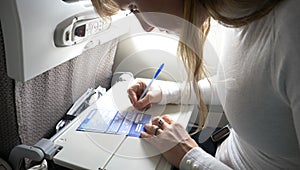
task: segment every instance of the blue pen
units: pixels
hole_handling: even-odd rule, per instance
[[[146,88],[143,92],[139,99],[139,100],[143,98],[149,90],[149,89],[151,86],[153,82],[158,76],[162,70],[164,66],[164,63],[162,64],[161,65],[155,73],[153,77],[152,78],[152,79],[149,84],[148,84]]]

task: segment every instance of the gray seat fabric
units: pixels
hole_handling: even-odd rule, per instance
[[[0,155],[4,160],[8,160],[10,150],[16,145],[21,143],[29,145],[33,145],[40,139],[44,137],[49,138],[54,134],[54,129],[56,124],[71,106],[74,101],[90,87],[96,87],[100,85],[105,88],[109,88],[112,75],[112,67],[118,40],[114,40],[102,45],[100,45],[86,51],[81,55],[54,68],[32,79],[25,82],[21,82],[10,79],[6,74],[5,55],[5,45],[3,42],[3,37],[0,24],[0,44],[1,48],[0,53],[0,136]]]
[[[1,26],[1,22],[0,24],[0,157],[7,161],[8,155],[11,149],[16,145],[20,144],[20,140],[18,134],[18,129],[16,116],[16,112],[14,98],[14,81],[7,76],[6,71],[5,55],[3,38]]]

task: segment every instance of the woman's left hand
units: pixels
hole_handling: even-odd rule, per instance
[[[145,138],[145,140],[157,148],[170,163],[179,168],[180,162],[186,153],[190,150],[195,147],[198,147],[197,143],[193,140],[183,127],[178,123],[177,123],[167,116],[163,116],[161,117],[155,117],[152,121],[152,125],[150,124],[146,124],[145,127],[146,132],[142,132],[141,135],[142,138]]]

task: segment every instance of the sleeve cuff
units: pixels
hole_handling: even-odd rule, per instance
[[[226,170],[227,169],[232,169],[226,165],[209,154],[205,152],[202,148],[198,147],[194,147],[196,148],[191,149],[182,159],[180,163],[180,169],[183,170],[189,170],[208,169],[212,169],[210,170],[217,169],[222,169]]]
[[[195,161],[197,160],[193,159],[193,154],[194,156],[196,152],[200,152],[198,150],[202,148],[196,147],[195,147],[185,154],[185,155],[182,159],[180,163],[180,169],[183,170],[188,170],[193,169],[193,165],[194,167],[194,169],[199,169],[195,167],[197,166],[195,163]]]

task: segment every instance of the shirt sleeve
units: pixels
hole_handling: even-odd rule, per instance
[[[176,104],[198,104],[198,102],[193,88],[189,86],[186,82],[175,82],[165,81],[161,81],[160,80],[159,85],[161,87],[162,93],[162,99],[160,103],[158,104],[165,104],[169,103]],[[215,82],[214,84],[213,78],[209,78],[211,79],[203,79],[198,82],[198,87],[199,85],[205,103],[211,105],[220,105],[220,102],[217,94]]]
[[[226,165],[215,158],[209,154],[199,147],[197,147],[192,149],[183,157],[183,158],[180,163],[180,169],[183,170],[196,170],[200,169],[207,170],[213,170],[217,169],[219,170],[223,170],[232,169]]]
[[[295,23],[298,23],[300,16],[300,12],[292,12],[294,11],[298,11],[299,1],[291,1],[287,10],[283,11],[283,14],[279,14],[279,18],[276,19],[277,25],[276,31],[277,37],[275,40],[275,65],[274,72],[276,82],[274,83],[278,90],[279,94],[286,103],[290,106],[293,116],[293,120],[298,142],[299,149],[300,151],[300,85],[300,66],[300,25]]]

